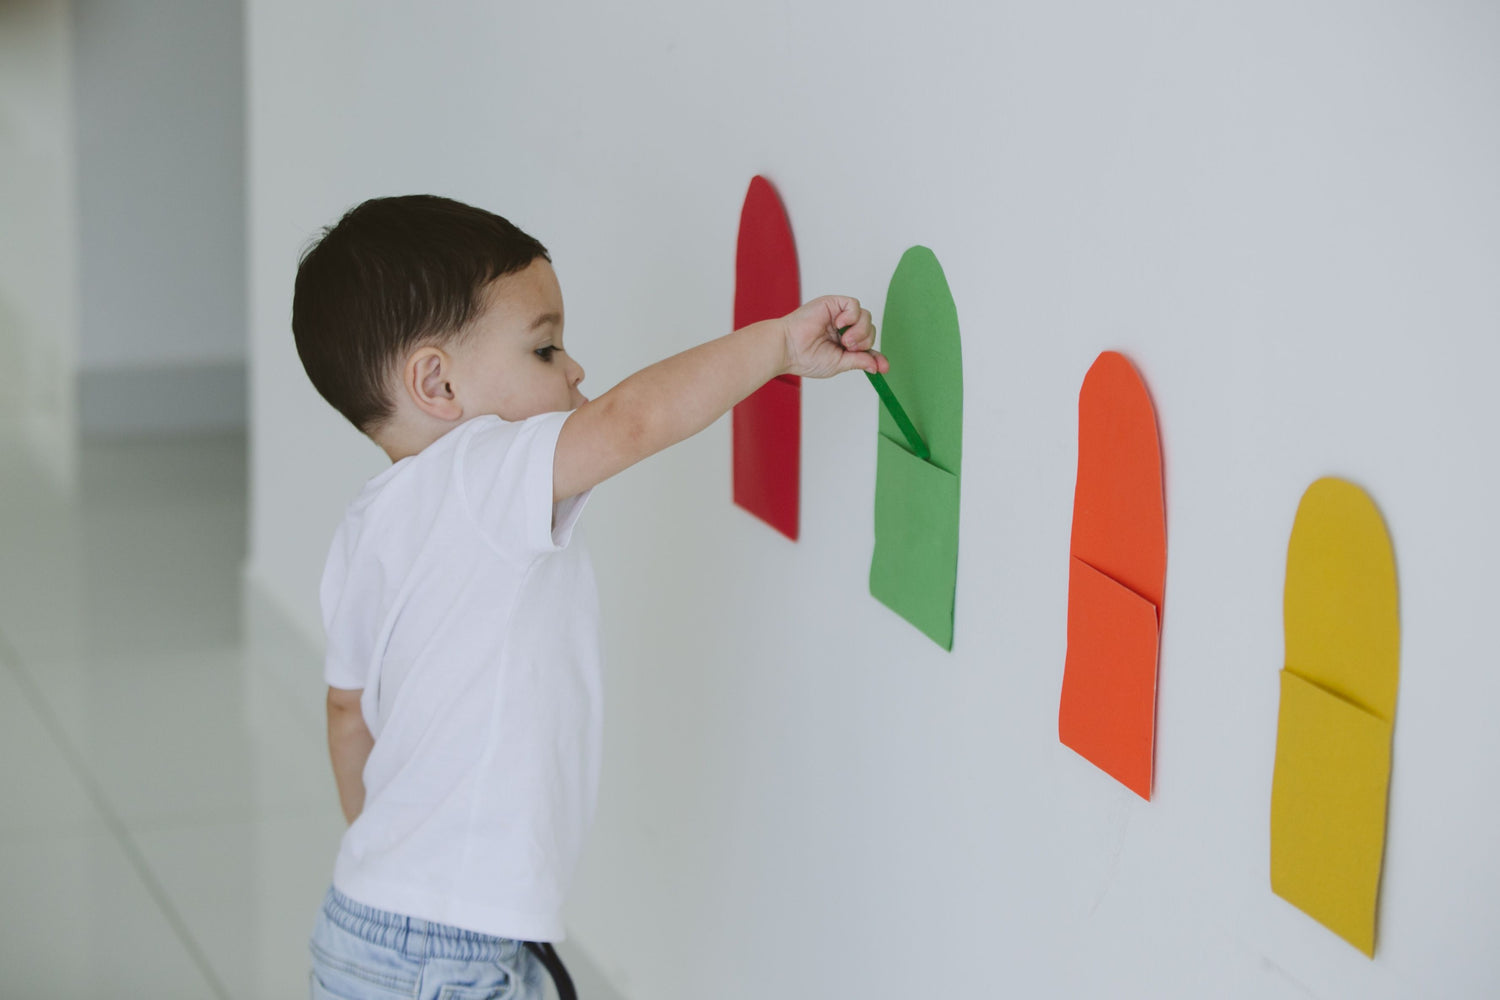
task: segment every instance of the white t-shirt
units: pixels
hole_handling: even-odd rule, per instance
[[[476,417],[372,479],[349,507],[332,543],[320,592],[328,644],[324,678],[331,687],[362,690],[362,713],[375,741],[364,771],[365,805],[341,842],[333,882],[340,891],[365,905],[506,938],[551,942],[564,938],[561,910],[595,806],[600,755],[602,694],[596,586],[587,553],[571,536],[588,494],[552,503],[555,442],[567,414],[559,411],[512,424],[494,416]]]

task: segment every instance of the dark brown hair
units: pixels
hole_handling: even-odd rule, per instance
[[[499,216],[447,198],[427,195],[370,199],[350,211],[302,253],[293,295],[292,330],[303,367],[318,392],[363,433],[370,434],[394,413],[390,381],[404,355],[417,346],[452,340],[479,311],[484,288],[495,278],[522,270],[538,258],[551,260],[543,244]]]

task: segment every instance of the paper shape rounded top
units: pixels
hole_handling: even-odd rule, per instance
[[[734,307],[734,328],[785,315],[800,306],[800,282],[796,250],[788,217],[776,191],[766,178],[758,175],[752,178],[742,206],[736,252],[736,277]]]
[[[889,283],[880,334],[880,351],[890,360],[890,370],[885,379],[929,449],[931,464],[956,476],[961,472],[963,397],[961,346],[957,310],[941,265],[932,250],[920,245],[909,248],[903,255]],[[906,448],[905,437],[892,416],[881,406],[879,430],[882,435]]]
[[[799,533],[800,455],[800,378],[786,373],[773,379],[733,408],[733,491],[735,503],[795,541]],[[741,210],[736,248],[734,304],[734,329],[785,315],[800,306],[800,282],[796,250],[787,214],[771,183],[757,175],[750,182]]]
[[[1287,669],[1387,721],[1394,720],[1399,672],[1399,601],[1393,548],[1384,521],[1372,499],[1357,485],[1332,477],[1317,480],[1308,488],[1299,504],[1289,544],[1284,595],[1284,617]]]
[[[1161,608],[1163,602],[1166,566],[1165,520],[1161,454],[1155,413],[1147,388],[1132,364],[1120,353],[1110,351],[1100,354],[1087,373],[1079,397],[1079,456],[1071,539],[1071,554]]]

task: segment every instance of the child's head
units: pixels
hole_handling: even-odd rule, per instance
[[[312,383],[329,403],[395,458],[420,450],[460,421],[488,412],[516,421],[545,411],[576,408],[584,399],[576,388],[584,372],[562,352],[562,297],[544,245],[497,215],[433,195],[368,200],[348,213],[303,254],[295,281],[292,324],[298,352]]]

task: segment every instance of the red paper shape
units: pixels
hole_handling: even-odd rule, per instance
[[[733,409],[733,501],[795,541],[799,531],[800,420],[800,378],[787,375],[772,380]],[[743,205],[737,241],[734,329],[787,314],[800,306],[800,279],[795,247],[787,215],[772,185],[762,176],[752,178]]]
[[[1157,666],[1166,563],[1165,517],[1160,446],[1154,409],[1144,383],[1128,360],[1116,352],[1104,352],[1089,370],[1079,396],[1079,452],[1071,542],[1067,652],[1059,716],[1060,740],[1149,801],[1152,785]]]

